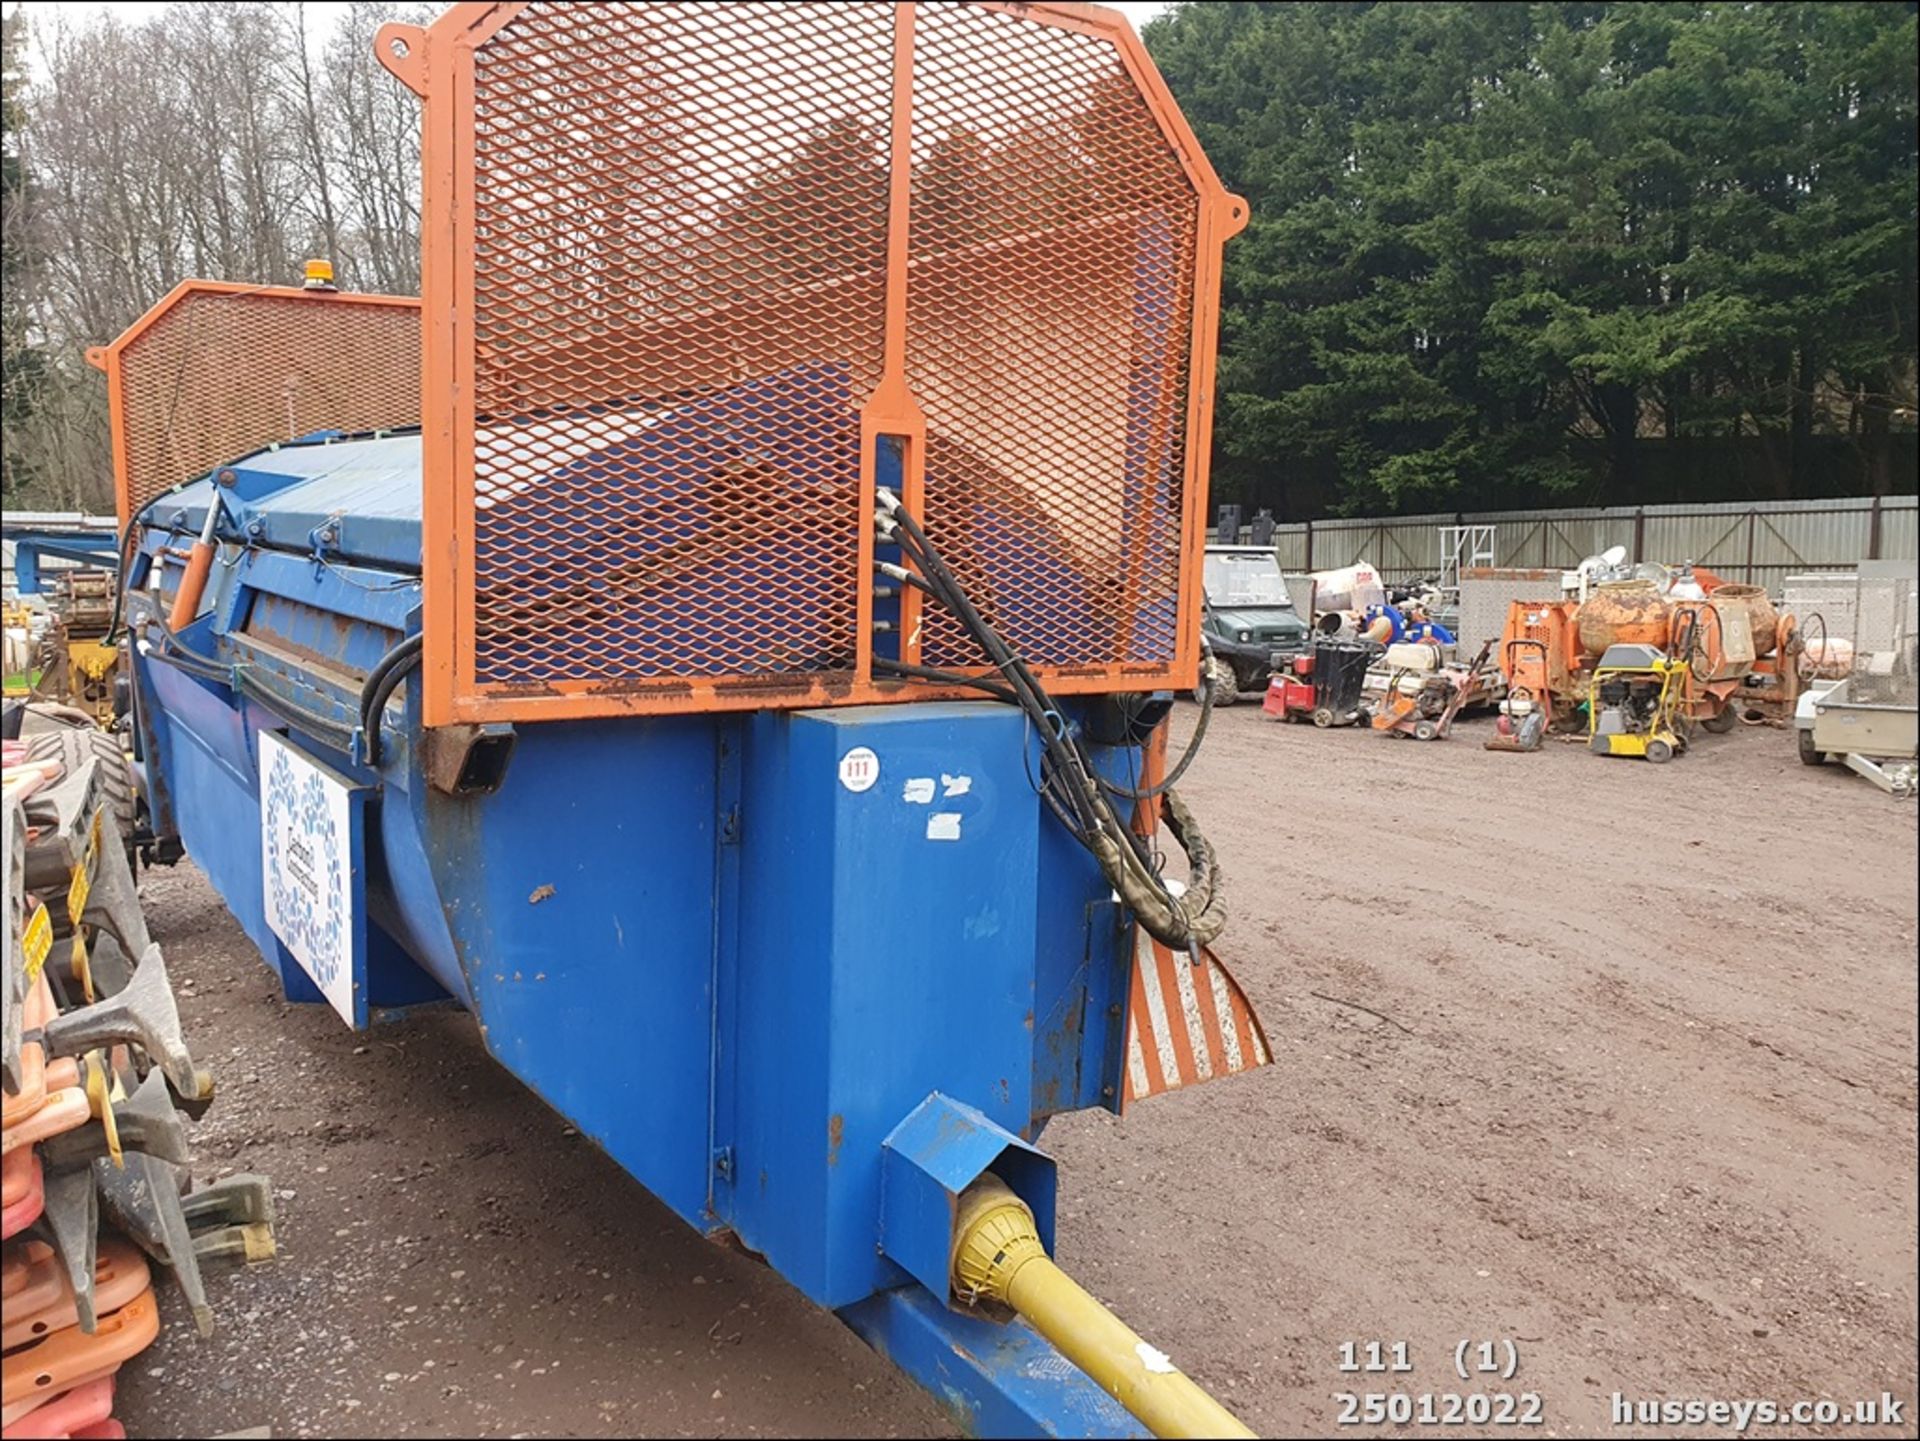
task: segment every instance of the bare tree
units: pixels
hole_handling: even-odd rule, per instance
[[[81,20],[25,7],[8,20],[33,25],[40,66],[19,92],[20,125],[9,122],[9,151],[20,160],[34,203],[7,217],[10,236],[31,209],[33,264],[9,276],[9,313],[40,359],[19,412],[9,403],[8,502],[105,508],[112,493],[103,386],[83,359],[87,347],[110,340],[183,278],[297,283],[305,257],[327,256],[344,288],[415,294],[419,275],[419,104],[374,60],[373,35],[386,20],[425,21],[431,9],[362,0],[318,49],[302,4],[177,4],[144,21],[130,22],[110,8]]]
[[[374,36],[381,25],[391,20],[425,24],[433,15],[429,6],[396,7],[379,3],[355,3],[327,45],[322,107],[335,148],[333,154],[350,212],[349,270],[358,284],[385,293],[418,293],[420,261],[420,106],[415,97],[395,81],[374,57]]]

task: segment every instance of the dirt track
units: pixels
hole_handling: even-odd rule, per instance
[[[1517,1341],[1520,1375],[1482,1388],[1538,1391],[1547,1435],[1607,1431],[1610,1393],[1635,1398],[1903,1399],[1906,1422],[1855,1434],[1914,1435],[1916,1395],[1916,812],[1842,772],[1803,769],[1785,732],[1757,730],[1714,739],[1664,769],[1556,745],[1531,758],[1483,753],[1481,722],[1442,745],[1273,725],[1251,707],[1224,712],[1184,791],[1217,838],[1236,915],[1224,952],[1261,1009],[1277,1061],[1267,1072],[1144,1103],[1120,1123],[1101,1113],[1062,1118],[1045,1135],[1061,1166],[1060,1254],[1068,1268],[1265,1433],[1333,1432],[1340,1390],[1460,1391],[1451,1356],[1461,1338]],[[749,1258],[702,1243],[491,1062],[463,1018],[434,1015],[359,1039],[321,1008],[290,1010],[206,883],[185,866],[145,881],[150,916],[183,984],[187,1032],[223,1083],[197,1141],[208,1168],[264,1169],[282,1189],[280,1261],[213,1280],[221,1330],[203,1344],[172,1302],[163,1340],[124,1373],[120,1409],[134,1435],[197,1435],[267,1423],[279,1435],[946,1435],[933,1406],[859,1342]],[[1413,1374],[1360,1379],[1336,1370],[1340,1341],[1408,1341]]]

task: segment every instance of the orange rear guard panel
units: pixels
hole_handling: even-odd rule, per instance
[[[1161,364],[1179,411],[1142,438],[1142,467],[1178,463],[1177,556],[1136,523],[1116,554],[1169,557],[1165,573],[1087,566],[1118,584],[1102,601],[1124,618],[1172,600],[1172,660],[1092,653],[1036,670],[1059,695],[1190,686],[1199,664],[1198,564],[1204,536],[1222,244],[1247,223],[1247,205],[1221,186],[1137,36],[1119,14],[1092,5],[832,6],[661,5],[628,12],[602,6],[459,3],[429,27],[387,24],[375,43],[380,62],[423,99],[424,720],[430,724],[819,705],[965,695],[875,677],[870,593],[875,439],[904,437],[903,500],[952,539],[965,515],[925,489],[930,428],[975,424],[976,448],[1070,410],[1073,424],[1033,439],[1032,473],[1069,478],[1102,432],[1127,427],[1126,364]],[[853,557],[850,596],[836,571],[822,605],[759,618],[797,653],[845,645],[848,669],[687,655],[655,676],[627,674],[542,605],[541,596],[603,594],[631,628],[649,627],[655,612],[622,529],[647,534],[650,500],[636,474],[572,489],[543,514],[543,490],[568,453],[549,446],[545,472],[520,454],[529,425],[591,429],[599,457],[646,441],[618,428],[644,397],[694,394],[732,360],[731,384],[778,372],[791,353],[866,355],[869,314],[878,340],[871,377],[856,374],[861,446],[856,475],[813,524],[820,554]],[[949,318],[991,314],[994,287],[1052,285],[1087,317],[1177,250],[1184,303],[1162,353],[1136,311],[1133,342],[1076,339],[1065,360],[1105,366],[1106,392],[1072,411],[1077,382],[1011,384],[1031,346],[967,347]],[[1043,163],[1046,143],[1067,144],[1129,185],[1145,187],[1156,163],[1183,177],[1195,223],[1131,276],[1096,260],[1119,243],[1098,216],[1053,213],[1020,186],[1038,172],[1004,171],[1005,184],[939,191],[936,172],[970,147],[994,164]],[[869,171],[831,152],[831,123],[797,140],[807,121],[864,103],[887,133],[879,281],[858,261],[767,279],[804,236],[831,229],[860,255]],[[910,590],[903,603],[901,659],[966,670],[952,639]],[[560,168],[529,86],[572,116],[607,115],[606,137]],[[817,145],[835,205],[815,208],[778,187],[764,159]],[[988,93],[1002,109],[1053,104],[1065,123],[997,136],[974,109]],[[792,239],[749,254],[714,219],[732,205]],[[619,43],[633,26],[710,57],[700,71],[643,61],[668,49]],[[1124,196],[1112,201],[1137,247],[1170,212]],[[691,238],[684,247],[621,244],[676,208]],[[681,161],[699,145],[726,149],[730,191]],[[763,63],[755,25],[778,25],[791,53],[776,76]],[[616,282],[574,279],[596,265],[654,298],[628,301]],[[1034,492],[1050,522],[1072,526],[1074,507]],[[699,319],[675,287],[717,297]],[[480,549],[491,505],[514,513]],[[585,493],[599,509],[586,528],[569,508]],[[707,247],[684,271],[659,255]],[[484,447],[485,405],[504,407]]]
[[[175,287],[110,344],[89,349],[86,359],[106,375],[115,472],[116,510],[121,523],[165,492],[262,448],[319,430],[357,432],[419,423],[419,300],[409,297],[307,291],[299,288],[188,280]]]
[[[1259,1018],[1245,992],[1211,948],[1203,948],[1199,966],[1187,954],[1174,952],[1136,924],[1124,1043],[1122,1082],[1117,1110],[1144,1098],[1269,1064],[1273,1056]],[[1151,791],[1165,775],[1168,725],[1162,724],[1144,749],[1140,790]],[[1158,799],[1137,803],[1133,820],[1136,833],[1151,837],[1160,825]]]

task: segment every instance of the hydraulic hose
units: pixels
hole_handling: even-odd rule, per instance
[[[107,630],[102,643],[111,645],[117,642],[125,608],[125,600],[131,567],[128,560],[128,551],[131,543],[134,527],[139,523],[136,515],[130,516],[120,532],[117,556],[116,583],[114,605]]]
[[[1215,704],[1215,685],[1212,669],[1214,657],[1203,636],[1202,645],[1200,713],[1183,755],[1158,783],[1146,789],[1138,790],[1118,785],[1103,776],[1099,778],[1101,786],[1111,795],[1136,802],[1153,799],[1171,790],[1197,757],[1208,729]]]
[[[352,735],[349,726],[290,700],[254,679],[245,665],[224,666],[181,645],[163,624],[153,618],[147,628],[159,633],[162,643],[149,649],[151,658],[204,680],[227,686],[253,700],[283,720],[329,742],[344,752],[350,749]]]
[[[361,696],[361,728],[364,735],[367,764],[375,769],[380,765],[383,748],[383,716],[389,698],[411,669],[418,665],[421,657],[421,635],[415,634],[396,644],[376,665],[363,684]]]
[[[988,1174],[975,1181],[960,1197],[951,1264],[951,1285],[961,1301],[989,1298],[1014,1310],[1158,1437],[1251,1438],[1256,1434],[1062,1271],[1045,1253],[1030,1210],[998,1177]]]
[[[902,556],[918,569],[932,596],[955,615],[986,655],[1042,737],[1042,793],[1058,817],[1094,856],[1111,885],[1151,936],[1194,956],[1224,928],[1226,916],[1218,891],[1218,865],[1192,817],[1165,783],[1144,794],[1101,785],[1084,746],[1068,733],[1057,709],[1035,676],[978,611],[917,521],[890,493],[882,492],[878,519],[884,537],[899,545]],[[1185,893],[1176,897],[1144,852],[1144,845],[1114,808],[1107,791],[1139,800],[1161,792],[1162,814],[1192,862],[1192,879]]]
[[[419,656],[423,637],[417,633],[399,641],[375,663],[363,682],[360,694],[359,709],[363,727],[371,710],[373,698],[387,673],[395,666]]]

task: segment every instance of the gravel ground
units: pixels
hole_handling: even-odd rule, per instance
[[[1852,776],[1800,767],[1786,732],[1761,729],[1713,739],[1664,768],[1555,745],[1532,757],[1483,752],[1484,721],[1437,745],[1275,724],[1250,706],[1223,713],[1184,790],[1219,844],[1236,918],[1222,950],[1261,1010],[1277,1059],[1267,1071],[1141,1104],[1123,1122],[1095,1112],[1056,1120],[1045,1138],[1060,1163],[1062,1263],[1266,1434],[1332,1433],[1342,1390],[1537,1392],[1545,1435],[1640,1434],[1609,1426],[1610,1398],[1903,1399],[1905,1423],[1852,1434],[1912,1435],[1916,1390],[1916,813]],[[700,1241],[490,1060],[464,1017],[439,1013],[356,1037],[323,1008],[290,1008],[205,881],[187,864],[143,881],[150,918],[175,970],[189,1039],[220,1076],[221,1094],[195,1135],[205,1171],[267,1171],[280,1189],[278,1261],[212,1277],[219,1331],[198,1341],[171,1294],[162,1340],[123,1372],[120,1409],[134,1435],[193,1436],[263,1424],[279,1435],[941,1435],[947,1426],[918,1390],[750,1257]],[[1451,1373],[1457,1342],[1514,1341],[1519,1375],[1468,1387]],[[1340,1342],[1407,1342],[1412,1373],[1359,1378],[1337,1370]]]

